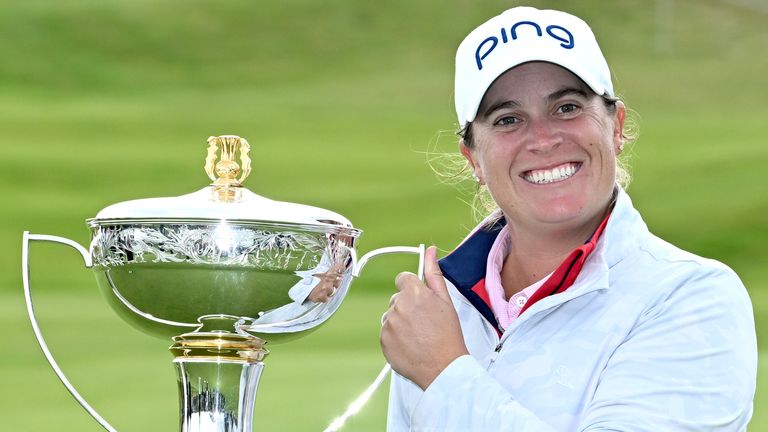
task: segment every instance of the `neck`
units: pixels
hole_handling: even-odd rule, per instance
[[[598,227],[610,210],[610,206],[605,210],[592,218],[586,223],[567,229],[560,227],[538,227],[534,230],[515,227],[510,224],[509,233],[511,240],[510,252],[505,259],[501,274],[501,278],[506,297],[508,298],[541,279],[555,270],[570,252],[585,243]]]

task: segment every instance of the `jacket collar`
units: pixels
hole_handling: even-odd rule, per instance
[[[647,238],[648,229],[638,212],[634,208],[630,198],[623,189],[617,186],[616,203],[603,233],[594,251],[587,260],[580,276],[600,276],[607,288],[607,277],[603,274],[619,262],[640,245],[641,239]],[[495,240],[506,221],[502,218],[490,224],[485,220],[451,253],[439,261],[443,275],[474,304],[483,299],[473,299],[472,290],[484,280],[488,254]],[[479,290],[475,289],[475,297]]]
[[[610,289],[610,272],[613,267],[624,259],[632,252],[643,246],[650,236],[648,229],[640,215],[634,208],[631,200],[624,190],[619,187],[616,203],[603,233],[594,250],[587,259],[572,288],[557,295],[544,298],[532,305],[526,313],[521,315],[508,330],[520,325],[538,313],[547,310],[593,291]]]
[[[612,268],[631,253],[646,242],[649,236],[649,230],[638,211],[634,207],[630,198],[624,190],[619,187],[615,206],[602,238],[593,255],[601,257],[607,268]]]

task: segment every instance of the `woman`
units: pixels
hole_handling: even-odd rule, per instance
[[[398,289],[385,316],[381,337],[383,352],[395,371],[390,394],[389,430],[554,431],[743,431],[751,417],[756,375],[756,340],[750,300],[739,278],[725,265],[689,254],[652,235],[617,181],[617,159],[625,143],[625,105],[615,97],[607,64],[587,23],[564,12],[517,7],[489,20],[470,33],[458,48],[456,59],[456,110],[463,129],[460,151],[479,183],[486,185],[499,210],[481,224],[459,247],[438,263],[434,246],[428,250],[424,284],[414,274],[401,273],[395,281]]]

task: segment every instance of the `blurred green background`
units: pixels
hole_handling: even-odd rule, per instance
[[[394,0],[386,2],[343,0],[222,1],[210,0],[3,0],[0,4],[0,123],[2,134],[0,186],[4,203],[0,215],[0,328],[4,329],[0,359],[2,431],[99,431],[99,426],[72,400],[46,364],[25,318],[20,271],[21,231],[69,237],[87,246],[90,237],[83,221],[107,205],[129,199],[186,194],[208,184],[202,167],[208,135],[237,133],[251,141],[254,171],[246,186],[264,196],[334,209],[364,230],[359,252],[390,245],[434,244],[449,251],[473,224],[466,195],[438,182],[426,164],[424,152],[431,148],[455,150],[452,75],[454,49],[466,33],[483,20],[518,2],[482,0]],[[768,198],[766,183],[768,119],[768,7],[763,0],[582,0],[527,2],[536,6],[561,8],[581,16],[592,25],[614,72],[614,85],[637,115],[641,137],[632,150],[634,181],[629,192],[654,232],[685,249],[726,262],[739,273],[752,294],[762,354],[752,431],[768,431],[768,269],[766,257]],[[168,342],[144,336],[117,319],[99,295],[93,277],[73,250],[57,245],[34,243],[31,251],[37,311],[53,353],[84,396],[120,431],[176,431],[177,395]],[[356,282],[338,316],[310,337],[272,349],[261,383],[255,415],[258,430],[321,430],[373,379],[383,362],[378,346],[378,318],[385,308],[395,273],[416,267],[412,257],[387,257],[371,263]],[[367,407],[347,425],[350,431],[383,431],[387,390],[381,390]]]

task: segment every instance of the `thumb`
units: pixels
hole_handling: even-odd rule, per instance
[[[450,302],[450,296],[437,260],[437,248],[434,246],[430,246],[425,253],[425,263],[424,274],[425,282],[429,289],[446,301]]]

